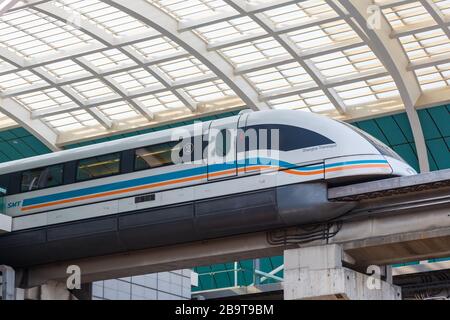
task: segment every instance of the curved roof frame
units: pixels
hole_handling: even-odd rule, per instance
[[[408,71],[407,67],[409,62],[400,44],[397,40],[390,37],[392,29],[380,11],[378,25],[371,26],[369,22],[371,18],[370,15],[374,14],[373,9],[373,2],[369,0],[340,0],[340,3],[347,9],[350,14],[358,23],[361,28],[368,38],[371,48],[377,55],[391,75],[396,83],[403,101],[413,134],[418,156],[419,164],[421,172],[429,172],[430,169],[425,141],[421,126],[415,106],[421,94],[421,90],[416,77],[412,71]]]
[[[16,122],[32,132],[55,151],[61,145],[114,133],[118,133],[247,106],[256,110],[271,108],[292,108],[321,113],[343,120],[361,119],[406,110],[416,144],[421,171],[429,170],[426,147],[416,108],[450,102],[450,0],[132,0],[2,0],[0,4],[0,11],[8,12],[0,18],[0,117],[0,127]],[[373,28],[367,24],[374,10],[380,13],[379,25]],[[26,38],[31,44],[22,43]]]
[[[178,23],[173,18],[156,7],[143,0],[134,0],[133,2],[125,0],[105,0],[105,2],[129,14],[133,17],[144,22],[165,36],[177,43],[207,66],[227,84],[250,108],[257,110],[263,110],[269,108],[265,103],[258,100],[258,94],[254,88],[249,85],[245,79],[238,75],[235,75],[233,69],[224,58],[212,51],[208,51],[204,43],[196,34],[191,31],[186,31],[181,35],[178,29]]]

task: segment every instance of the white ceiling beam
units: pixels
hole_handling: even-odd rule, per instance
[[[382,9],[390,8],[394,7],[399,6],[410,4],[418,1],[416,0],[393,0],[389,1],[385,1],[378,6]]]
[[[117,84],[111,79],[104,77],[98,73],[94,66],[89,66],[89,62],[82,58],[75,59],[75,61],[86,70],[95,75],[98,80],[111,89],[123,99],[127,103],[131,106],[138,112],[150,121],[154,119],[154,115],[146,109],[142,109],[140,105],[136,104],[132,99],[129,99],[128,93],[123,92]]]
[[[68,85],[78,82],[90,80],[94,79],[98,76],[90,74],[92,75],[88,75],[69,77],[63,80],[55,78],[56,79],[52,79],[53,83],[51,84],[46,84],[32,85],[28,86],[18,89],[12,89],[4,91],[0,94],[0,96],[5,97],[12,97],[20,95],[27,94],[52,88],[57,87]],[[98,70],[98,75],[105,77],[120,73],[134,70],[138,69],[140,65],[134,63],[129,65],[115,66],[114,68],[103,70]],[[171,54],[169,58],[167,57],[160,58],[148,60],[142,63],[142,66],[149,66],[173,60],[189,57],[191,54],[184,52],[179,52],[181,53]],[[41,70],[44,72],[43,67],[35,67],[36,70]],[[74,57],[72,60],[76,59],[81,57]]]
[[[390,36],[392,38],[400,38],[408,36],[426,32],[439,29],[439,26],[433,21],[426,21],[424,22],[423,22],[407,26],[394,30],[391,31]]]
[[[235,74],[232,66],[218,53],[208,51],[204,42],[198,35],[191,31],[186,31],[181,34],[178,30],[178,23],[175,19],[152,4],[143,0],[136,0],[132,1],[124,0],[105,0],[105,2],[122,10],[137,19],[142,21],[163,34],[189,52],[205,65],[236,93],[239,98],[249,107],[258,110],[267,109],[271,107],[265,103],[258,100],[258,93],[245,78]]]
[[[7,74],[38,67],[70,59],[105,51],[105,50],[127,46],[146,41],[163,37],[160,33],[150,28],[147,32],[134,35],[128,35],[119,37],[115,37],[105,32],[107,36],[107,40],[112,41],[110,42],[108,48],[103,41],[99,41],[88,44],[84,47],[72,50],[60,50],[59,52],[47,55],[38,59],[28,58],[20,58],[16,55],[15,60],[19,59],[17,69],[0,72],[0,76]],[[67,11],[64,10],[53,5],[51,1],[36,1],[26,7],[28,7],[57,19],[66,23],[71,18]],[[87,30],[98,28],[83,17],[80,20],[81,26]],[[11,58],[14,53],[4,48],[0,48],[0,56],[6,55],[4,56]]]
[[[344,42],[321,47],[316,49],[306,50],[303,51],[297,50],[297,55],[304,60],[309,60],[321,56],[345,50],[353,49],[354,48],[365,45],[364,42],[352,40]],[[284,55],[264,61],[245,65],[235,69],[235,74],[244,74],[269,68],[291,63],[298,60],[290,55]]]
[[[123,47],[117,46],[115,37],[105,31],[89,21],[80,18],[80,24],[78,27],[84,32],[108,48],[115,48],[126,56],[138,66],[149,72],[165,86],[167,90],[172,92],[186,107],[192,111],[195,111],[196,107],[194,102],[183,92],[179,89],[173,89],[171,85],[164,77],[164,75],[158,73],[157,69],[142,61],[135,55],[133,51]],[[150,112],[147,108],[142,108],[142,104],[138,103],[132,99],[130,97],[128,93],[122,91],[113,81],[102,75],[94,67],[89,65],[89,62],[82,58],[76,58],[77,63],[79,64],[107,86],[109,87],[138,112],[150,121],[154,120],[154,114]],[[62,21],[66,21],[73,13],[67,11],[56,7],[50,3],[44,3],[46,4],[36,6],[37,9],[44,13]]]
[[[222,22],[227,21],[245,16],[245,14],[239,11],[231,11],[220,12],[215,15],[211,16],[207,18],[181,21],[178,24],[178,31],[182,32],[191,30]],[[257,4],[245,4],[245,11],[249,13],[258,13],[294,4],[306,1],[307,0],[276,0],[274,1]]]
[[[391,38],[392,28],[382,13],[378,17],[378,25],[374,26],[369,25],[373,12],[369,9],[373,7],[373,1],[369,0],[339,0],[340,4],[347,10],[357,23],[357,25],[349,18],[347,22],[359,33],[360,37],[366,40],[372,50],[383,64],[392,77],[396,84],[405,107],[413,134],[417,152],[420,168],[422,172],[428,172],[430,169],[426,145],[421,124],[415,106],[421,94],[420,86],[414,73],[408,70],[409,61],[399,41]],[[330,0],[326,0],[337,12],[342,10]]]
[[[131,59],[158,80],[167,90],[172,92],[185,106],[193,112],[195,112],[197,108],[197,104],[183,91],[179,89],[173,89],[173,82],[159,69],[151,65],[147,65],[141,60],[139,56],[137,56],[135,52],[127,48],[123,48],[122,51]]]
[[[408,66],[408,70],[412,71],[424,68],[436,66],[443,64],[445,64],[450,63],[450,54],[447,53],[442,55],[436,56],[429,58],[422,59],[418,61],[410,62]]]
[[[442,13],[435,3],[431,0],[420,0],[420,3],[425,7],[436,22],[437,24],[443,31],[450,40],[450,31],[449,27],[450,23]]]
[[[12,8],[8,11],[11,12],[28,8],[36,4],[48,2],[53,0],[25,0],[23,4],[22,5],[18,5],[13,8]],[[15,1],[17,2],[21,1],[19,0]],[[1,3],[2,0],[0,0]]]
[[[56,145],[58,137],[56,133],[40,119],[32,119],[30,111],[16,101],[12,99],[8,98],[4,99],[0,98],[0,108],[2,113],[6,115],[12,119],[36,137],[52,151],[58,151],[59,149]]]
[[[365,81],[378,78],[389,76],[389,73],[383,68],[377,68],[377,69],[361,72],[348,76],[337,77],[329,80],[323,81],[323,86],[330,89],[338,86],[342,86],[361,81]],[[306,93],[319,90],[319,86],[312,84],[305,84],[305,85],[284,89],[271,91],[267,93],[261,94],[261,99],[268,101],[272,100],[286,97],[294,95]]]
[[[67,87],[59,87],[58,90],[72,101],[76,105],[81,109],[86,111],[89,114],[106,129],[110,129],[114,123],[96,108],[89,108],[81,101],[77,97],[78,93],[70,87],[66,86]],[[44,73],[36,69],[31,70],[37,75],[49,83],[52,83],[52,80]]]
[[[109,97],[92,100],[92,98],[89,103],[79,105],[75,104],[68,106],[62,107],[48,108],[44,110],[37,110],[32,112],[32,117],[35,118],[47,117],[67,112],[93,108],[103,105],[123,101],[123,97],[119,96],[117,97],[109,98]],[[207,75],[204,75],[189,79],[188,81],[184,80],[176,81],[172,83],[172,89],[179,89],[199,84],[210,82],[218,79],[217,75],[211,74]],[[148,87],[128,93],[128,99],[135,99],[158,93],[168,92],[168,90],[162,85]],[[134,100],[135,104],[140,102]]]

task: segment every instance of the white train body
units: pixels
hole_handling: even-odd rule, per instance
[[[160,145],[174,140],[174,128],[133,137],[6,163],[0,165],[0,177],[8,177],[2,187],[7,189],[16,183],[15,192],[8,192],[4,200],[6,214],[13,217],[13,231],[38,230],[83,221],[93,221],[102,217],[119,217],[124,214],[134,220],[142,212],[154,218],[158,213],[153,209],[174,207],[189,204],[195,204],[192,215],[199,222],[202,210],[214,211],[224,200],[234,196],[253,195],[261,191],[300,185],[319,185],[325,194],[312,202],[308,199],[301,200],[301,204],[289,204],[285,215],[280,214],[274,219],[278,222],[266,227],[263,218],[256,217],[250,223],[256,226],[260,220],[262,225],[247,230],[235,226],[247,223],[246,217],[241,215],[226,228],[220,224],[228,218],[224,212],[195,225],[193,229],[205,228],[210,229],[198,231],[202,236],[178,241],[186,241],[290,225],[320,222],[334,217],[348,210],[348,204],[334,211],[325,206],[322,213],[313,205],[318,201],[326,202],[326,184],[416,174],[413,169],[384,144],[346,124],[315,114],[297,111],[266,111],[241,114],[237,116],[201,123],[201,136],[208,137],[218,130],[228,129],[230,145],[227,160],[213,152],[205,152],[203,159],[135,171],[136,150],[144,147]],[[75,172],[65,172],[79,170],[80,160],[116,153],[120,155],[120,172],[110,176],[77,182]],[[33,169],[49,167],[60,164],[63,169],[61,185],[23,192],[16,187],[24,178],[19,174]],[[257,129],[279,129],[279,145],[276,150],[252,148],[242,142],[245,137],[241,134],[250,128]],[[199,124],[178,128],[176,132],[182,132],[195,136],[199,135]],[[274,192],[275,202],[288,201],[296,195],[280,191]],[[171,211],[172,217],[170,221],[189,220],[181,217],[181,213]],[[242,199],[243,206],[254,200]],[[303,210],[295,211],[294,206],[303,206]],[[216,204],[210,205],[208,200],[213,198]],[[173,237],[168,226],[167,237]],[[210,136],[209,151],[214,141]],[[0,252],[2,240],[0,236]]]

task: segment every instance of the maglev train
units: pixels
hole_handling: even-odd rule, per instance
[[[0,263],[19,267],[167,245],[299,225],[315,224],[329,221],[344,214],[356,205],[350,202],[330,202],[327,198],[327,186],[352,183],[395,176],[414,175],[415,171],[391,149],[378,140],[350,125],[308,112],[283,110],[244,112],[235,116],[93,145],[0,164],[0,187],[6,190],[4,213],[13,217],[13,232],[0,236]]]

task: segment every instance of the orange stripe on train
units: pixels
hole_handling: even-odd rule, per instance
[[[42,204],[25,207],[20,210],[24,211],[38,209],[58,205],[74,202],[88,200],[137,191],[175,184],[204,179],[208,177],[207,175],[200,175],[198,176],[190,177],[156,183],[124,189],[79,197],[75,198],[61,200]],[[383,165],[375,165],[356,165],[325,169],[326,172],[331,172],[355,169],[372,168],[390,168],[389,164]],[[263,166],[256,166],[249,168],[239,168],[237,172],[252,171],[256,171],[281,170],[281,167]],[[323,170],[318,170],[306,172],[297,171],[293,169],[288,169],[284,171],[290,174],[304,176],[315,175],[323,173]],[[232,169],[209,174],[210,177],[216,177],[235,173],[237,169]]]

